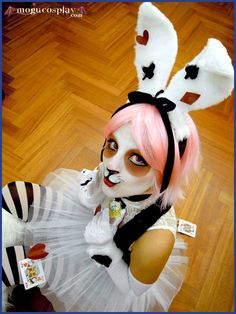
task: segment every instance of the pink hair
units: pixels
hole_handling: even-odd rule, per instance
[[[184,154],[180,160],[178,144],[174,133],[175,145],[175,155],[173,171],[168,188],[162,193],[160,195],[160,188],[164,169],[167,156],[168,142],[166,130],[159,112],[155,106],[147,104],[136,104],[123,109],[113,116],[106,126],[104,132],[105,139],[112,133],[113,133],[123,125],[127,123],[131,123],[131,131],[134,139],[142,155],[147,162],[156,172],[156,180],[154,188],[154,193],[157,198],[162,194],[163,196],[163,206],[173,203],[178,198],[182,196],[181,187],[182,182],[186,180],[187,182],[190,172],[197,167],[199,153],[199,140],[197,131],[194,123],[188,114],[186,114],[186,120],[190,130],[190,136],[187,141],[187,145]]]

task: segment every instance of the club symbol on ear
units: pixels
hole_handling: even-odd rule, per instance
[[[200,68],[195,65],[188,65],[188,67],[187,65],[185,69],[186,73],[186,74],[184,78],[187,79],[189,78],[192,79],[192,80],[197,78],[199,70],[199,69]]]
[[[145,76],[141,79],[144,80],[147,78],[151,79],[154,75],[155,64],[152,62],[148,67],[144,67],[143,65],[142,69],[145,75],[143,75]]]

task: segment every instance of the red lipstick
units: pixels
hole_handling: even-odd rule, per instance
[[[104,178],[104,182],[108,187],[112,187],[117,184],[115,183],[113,183],[106,178]]]

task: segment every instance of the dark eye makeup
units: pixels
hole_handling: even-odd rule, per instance
[[[107,142],[107,148],[112,151],[117,151],[118,150],[118,146],[117,142],[113,139],[108,139]]]
[[[139,166],[147,166],[147,162],[145,161],[143,157],[138,154],[134,154],[128,158],[130,162],[132,162],[134,165]]]
[[[127,152],[124,157],[127,162],[127,167],[134,166],[133,170],[136,166],[139,167],[144,167],[148,166],[148,164],[142,156],[138,152],[134,150],[131,150]],[[112,137],[111,137],[107,139],[105,148],[104,153],[107,158],[111,158],[112,157],[118,152],[119,148],[117,141]],[[129,162],[129,166],[128,165]]]

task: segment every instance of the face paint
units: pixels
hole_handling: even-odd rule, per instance
[[[154,185],[155,179],[155,174],[153,170],[146,162],[142,156],[132,136],[130,124],[125,124],[108,137],[105,147],[103,157],[103,181],[102,188],[104,193],[109,197],[128,197],[128,196],[144,194]]]

